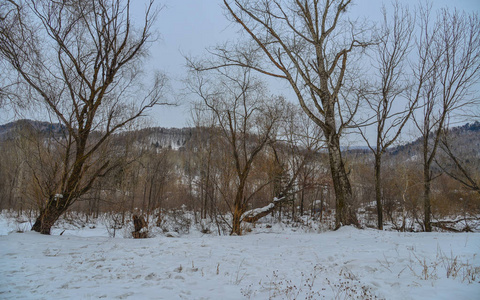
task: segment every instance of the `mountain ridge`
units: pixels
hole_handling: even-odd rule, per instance
[[[191,139],[197,129],[190,127],[176,128],[154,127],[147,127],[141,129],[117,133],[116,135],[121,136],[136,134],[142,142],[156,148],[165,148],[178,150],[186,146]],[[0,142],[17,137],[20,130],[27,128],[46,135],[62,135],[66,134],[66,127],[59,123],[55,123],[25,119],[22,119],[0,125]],[[476,147],[480,152],[480,121],[474,122],[451,128],[448,132],[455,137],[456,142],[464,147],[470,142],[472,147]],[[410,142],[390,148],[388,151],[391,155],[395,155],[405,152],[415,152],[419,151],[423,139],[420,137]],[[353,152],[363,152],[368,150],[368,146],[345,147],[344,151]]]

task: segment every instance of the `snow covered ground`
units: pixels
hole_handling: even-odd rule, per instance
[[[20,233],[12,232],[12,224],[4,219],[0,220],[0,299],[270,299],[480,299],[480,233],[413,233],[381,232],[371,229],[359,230],[348,226],[334,232],[310,233],[260,226],[241,237],[202,235],[198,232],[174,238],[162,236],[146,239],[110,238],[103,228],[70,230],[61,235],[58,227],[50,237],[31,232]]]

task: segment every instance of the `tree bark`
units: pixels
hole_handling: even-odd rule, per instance
[[[233,216],[232,223],[232,229],[230,235],[236,235],[240,236],[242,234],[241,227],[241,217],[244,211],[242,203],[243,193],[237,193],[236,199],[235,199]]]
[[[37,218],[31,230],[35,231],[40,233],[49,235],[51,231],[51,228],[58,219],[67,209],[69,205],[67,199],[54,197],[51,197],[48,201],[47,206],[41,210],[40,214]]]
[[[424,223],[424,228],[425,232],[430,232],[432,231],[431,220],[431,204],[430,200],[431,196],[431,186],[430,169],[429,165],[425,164],[424,169]]]
[[[304,185],[301,192],[300,205],[300,216],[303,216],[304,214],[304,197],[305,185]]]
[[[359,226],[359,224],[354,210],[352,206],[353,202],[353,196],[351,186],[347,175],[345,169],[344,163],[342,158],[341,151],[339,144],[339,136],[336,134],[331,134],[328,145],[328,149],[331,171],[336,199],[336,207],[335,230],[345,225],[352,225]]]
[[[379,153],[375,154],[375,192],[377,211],[377,227],[379,230],[383,230],[383,212],[382,201],[381,188],[382,184],[381,177],[381,155],[382,154]]]

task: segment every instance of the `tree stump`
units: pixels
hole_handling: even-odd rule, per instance
[[[147,224],[145,220],[142,216],[133,215],[134,229],[134,230],[132,233],[133,238],[147,238],[148,236]]]

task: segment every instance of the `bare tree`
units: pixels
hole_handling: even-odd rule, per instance
[[[327,141],[331,173],[334,184],[336,199],[336,229],[343,225],[358,224],[353,205],[352,189],[345,168],[340,145],[340,138],[345,129],[352,125],[352,120],[358,108],[358,102],[351,87],[358,77],[354,78],[353,58],[355,53],[360,53],[355,49],[362,49],[368,44],[361,40],[369,28],[362,26],[357,27],[350,23],[341,21],[351,4],[351,0],[266,1],[258,0],[240,0],[230,1],[224,0],[227,15],[240,26],[251,42],[243,42],[232,47],[219,47],[212,52],[221,62],[222,66],[241,66],[250,68],[268,76],[286,80],[293,90],[303,110],[322,130]],[[210,67],[196,65],[198,69]]]
[[[212,77],[206,77],[204,73],[195,72],[190,85],[191,90],[200,97],[204,105],[215,114],[215,124],[219,129],[221,137],[228,148],[225,152],[227,160],[223,162],[225,168],[232,163],[234,167],[234,175],[233,182],[229,183],[234,185],[234,197],[232,205],[226,198],[232,214],[231,234],[241,235],[241,218],[253,196],[266,185],[261,185],[252,189],[248,189],[249,179],[255,162],[261,152],[270,141],[281,115],[281,109],[278,105],[274,105],[278,100],[266,95],[266,90],[263,83],[253,77],[248,69],[218,69]]]
[[[282,209],[285,204],[291,207],[291,213],[292,219],[295,219],[296,197],[300,194],[300,214],[303,215],[305,195],[306,190],[314,187],[313,178],[321,173],[318,170],[319,163],[318,156],[320,150],[324,144],[324,140],[321,131],[303,112],[300,107],[290,103],[285,103],[284,108],[284,115],[280,122],[279,130],[275,139],[276,143],[269,143],[269,156],[271,156],[269,168],[269,177],[273,187],[272,201],[264,207],[251,209],[243,214],[243,222],[254,223],[276,210],[279,212],[279,218],[282,218]]]
[[[152,0],[146,7],[145,16],[141,28],[132,27],[130,11],[130,1],[79,1],[8,1],[11,7],[8,14],[0,20],[0,54],[18,74],[20,90],[24,97],[44,105],[45,109],[65,126],[67,133],[63,141],[62,164],[58,167],[59,186],[49,194],[32,230],[47,234],[58,217],[70,207],[74,201],[89,191],[97,178],[103,176],[114,167],[106,156],[96,155],[111,135],[133,120],[143,115],[147,109],[159,103],[165,81],[163,76],[157,75],[151,88],[142,87],[139,80],[141,60],[145,57],[148,44],[154,38],[151,27],[158,13],[154,8]]]
[[[374,47],[376,75],[379,79],[375,84],[373,92],[365,96],[369,109],[373,114],[374,126],[376,130],[375,143],[371,143],[367,134],[368,127],[359,127],[360,133],[374,156],[375,195],[377,210],[377,228],[383,230],[382,185],[382,156],[386,151],[398,138],[413,112],[418,98],[409,99],[404,108],[399,111],[396,107],[400,101],[405,101],[404,95],[408,86],[406,77],[407,57],[410,51],[412,36],[414,28],[414,21],[407,9],[396,2],[394,5],[391,20],[384,6],[383,9],[383,22],[378,33],[378,44]]]
[[[423,141],[423,170],[424,230],[428,232],[432,231],[431,220],[431,182],[435,178],[431,166],[434,161],[444,132],[447,128],[447,121],[452,114],[460,108],[474,103],[475,99],[473,88],[480,78],[480,21],[477,14],[460,13],[456,11],[451,12],[443,8],[438,14],[436,20],[432,21],[430,16],[431,12],[431,7],[420,7],[420,35],[417,42],[418,52],[418,62],[415,67],[416,88],[414,92],[414,97],[418,97],[421,108],[421,114],[415,114],[414,119],[416,126],[421,133]]]

